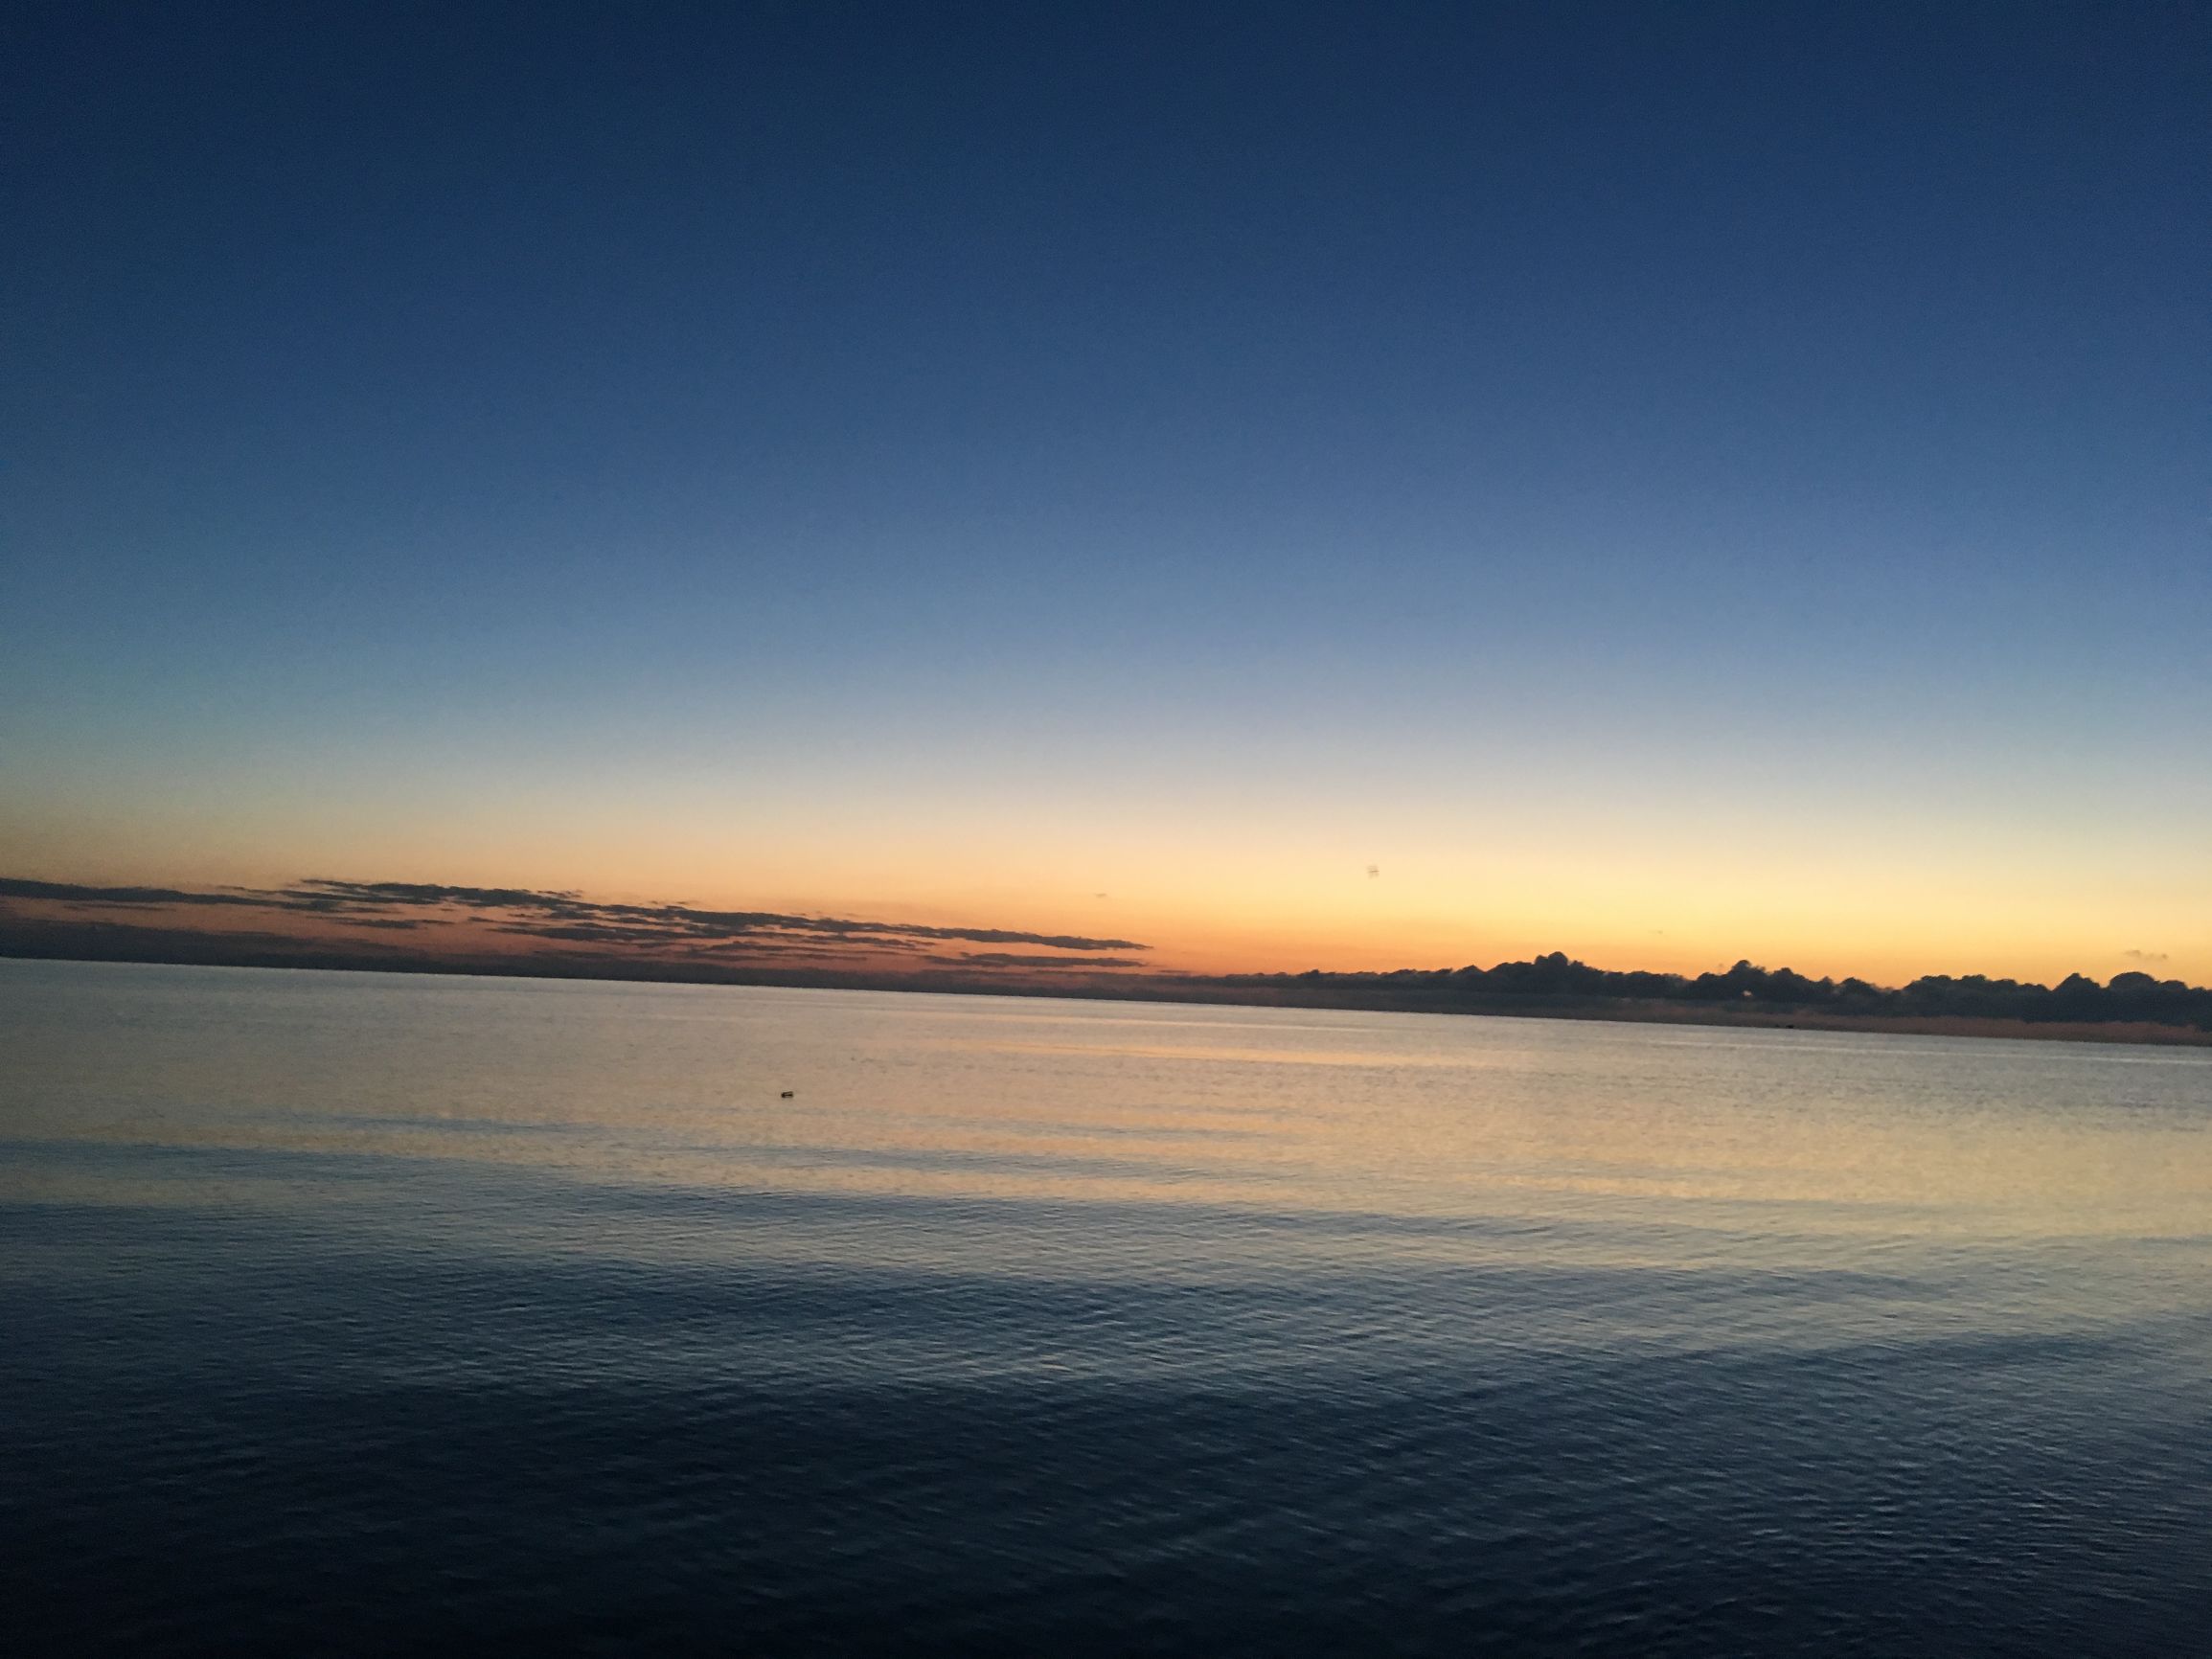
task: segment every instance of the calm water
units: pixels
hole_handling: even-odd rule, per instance
[[[0,1648],[42,1650],[480,1650],[1181,1652],[2180,1654],[2212,1651],[2212,1052],[1389,1015],[0,962]]]

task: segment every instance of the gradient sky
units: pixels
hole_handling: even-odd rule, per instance
[[[1740,957],[1892,980],[1926,971],[2212,973],[2212,12],[2201,6],[478,6],[11,7],[1,36],[0,875],[68,881],[276,882],[306,876],[469,883],[1144,939],[1173,966],[1439,966],[1563,948],[1607,966],[1700,969]]]

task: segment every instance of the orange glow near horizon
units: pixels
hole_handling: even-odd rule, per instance
[[[1987,816],[1864,809],[1853,817],[1771,807],[1755,819],[1709,804],[1626,813],[1491,809],[1411,794],[1395,804],[1311,785],[1318,807],[1295,811],[1287,800],[1016,800],[924,793],[887,808],[836,788],[803,803],[787,788],[752,799],[648,784],[579,797],[466,781],[408,793],[260,792],[208,782],[148,814],[113,796],[52,793],[35,807],[0,803],[0,875],[98,884],[271,887],[310,875],[577,892],[590,898],[1137,940],[1151,966],[1206,973],[1483,966],[1560,949],[1600,967],[1699,972],[1747,958],[1767,966],[1896,985],[1928,972],[2040,980],[2131,970],[2212,983],[2212,865],[2193,853],[2184,814],[1999,822]]]
[[[774,885],[705,878],[698,870],[624,868],[613,879],[594,880],[540,856],[346,860],[354,872],[378,879],[575,892],[595,902],[659,904],[1141,941],[1147,967],[1205,973],[1390,970],[1492,965],[1557,950],[1602,967],[1699,973],[1746,958],[1767,966],[1896,985],[1927,973],[1978,973],[2049,983],[2076,971],[2103,978],[2132,968],[2202,984],[2212,976],[2204,931],[2178,939],[2160,895],[2113,880],[2047,889],[2025,904],[2015,886],[1992,874],[1973,883],[1945,872],[1855,870],[1822,885],[1780,861],[1722,871],[1532,862],[1508,881],[1485,869],[1471,878],[1434,861],[1300,869],[1293,859],[1197,860],[1143,868],[1125,860],[1106,885],[1077,893],[1010,863],[991,875],[873,868],[821,869],[807,882],[787,863]],[[300,876],[255,875],[229,864],[181,871],[132,864],[15,859],[0,874],[95,884],[273,887]],[[242,926],[225,912],[187,913],[186,925]],[[318,923],[303,917],[284,925],[308,935]],[[317,874],[348,866],[318,860]]]

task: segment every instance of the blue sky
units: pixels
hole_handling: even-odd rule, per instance
[[[1561,940],[1618,957],[1711,915],[1689,956],[1766,945],[1881,967],[2153,946],[2212,972],[2212,553],[2206,478],[2211,24],[2201,7],[1994,8],[522,8],[24,9],[10,26],[5,332],[0,849],[33,875],[534,879],[804,907],[878,900],[1048,925],[1106,879],[1218,956],[1472,960],[1521,943],[1553,892]],[[1904,931],[1800,916],[1767,938],[1712,851],[1733,833]],[[1388,914],[1349,919],[1319,892],[1370,860],[1426,874]],[[1587,853],[1526,916],[1483,897],[1549,846]],[[1281,895],[1207,910],[1216,872],[1270,869]],[[1949,886],[2003,877],[2015,901],[1927,913]],[[1602,872],[1680,838],[1679,867],[1623,883]]]

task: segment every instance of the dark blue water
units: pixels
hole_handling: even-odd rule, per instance
[[[0,1644],[9,1651],[796,1651],[2177,1654],[2212,1647],[2212,1054],[2066,1045],[973,999],[0,963]]]

